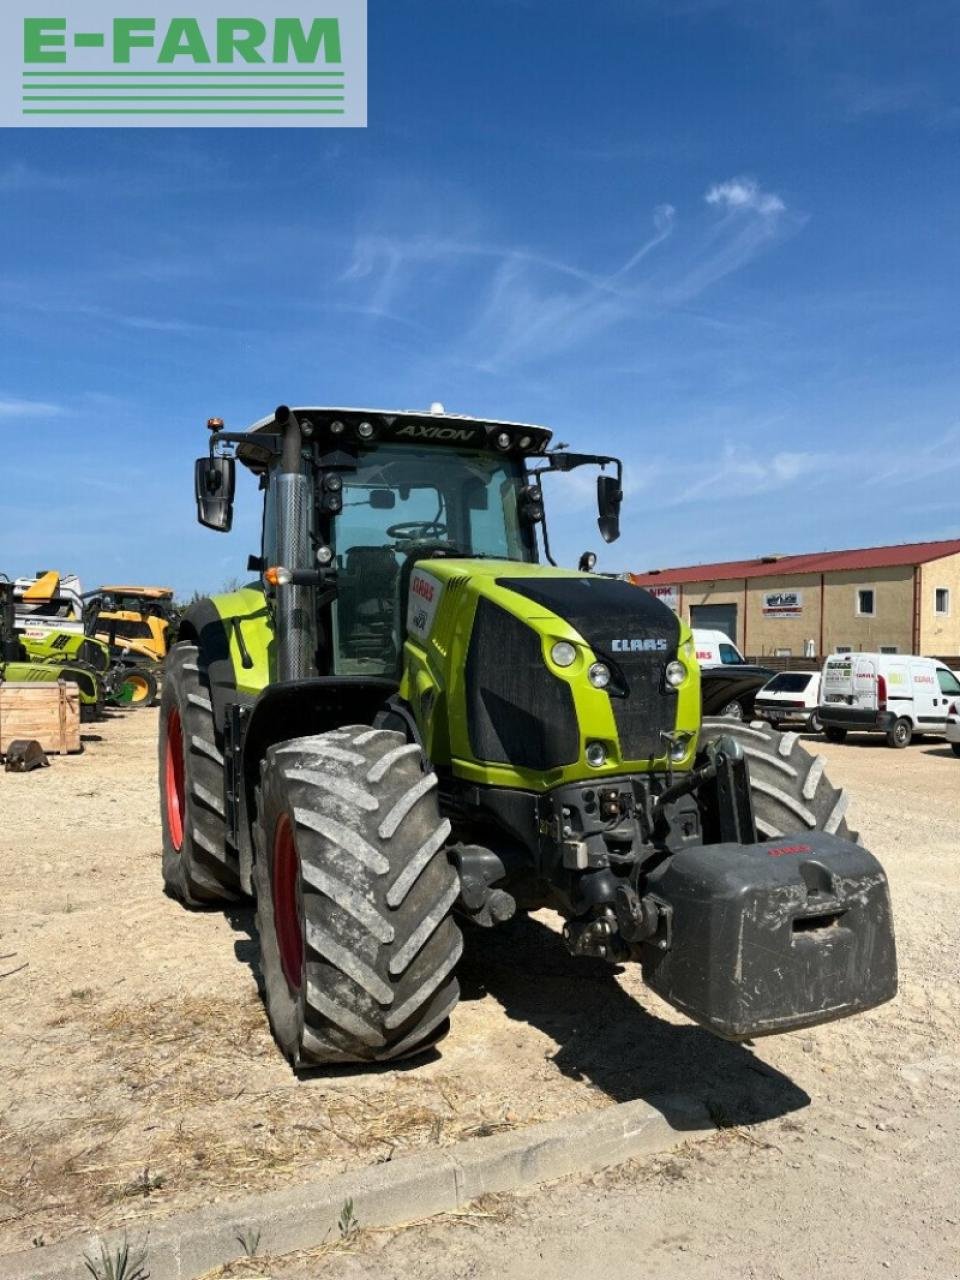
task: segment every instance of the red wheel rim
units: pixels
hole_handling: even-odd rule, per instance
[[[168,716],[164,768],[164,788],[168,828],[172,844],[177,852],[181,851],[183,842],[185,799],[183,732],[179,709],[173,708]]]
[[[291,989],[298,992],[301,988],[304,950],[299,914],[297,889],[299,877],[299,861],[292,824],[288,815],[283,814],[276,823],[273,853],[273,900],[275,929],[282,970]]]

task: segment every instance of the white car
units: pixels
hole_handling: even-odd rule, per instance
[[[950,706],[945,733],[945,737],[950,744],[955,755],[960,757],[960,698]]]
[[[819,672],[784,671],[773,676],[757,693],[754,705],[754,712],[757,717],[767,721],[777,729],[784,722],[802,723],[810,732],[819,733],[822,728],[818,713],[821,677]]]

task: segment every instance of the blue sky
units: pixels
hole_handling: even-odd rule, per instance
[[[258,541],[258,495],[242,487],[234,535],[221,538],[194,525],[191,460],[205,448],[205,418],[216,413],[241,428],[282,402],[422,407],[439,398],[452,411],[546,423],[575,448],[611,449],[625,456],[628,494],[621,541],[603,552],[601,568],[635,569],[748,555],[960,535],[960,386],[957,296],[960,279],[960,104],[956,72],[960,18],[953,2],[725,0],[471,0],[370,0],[369,127],[365,130],[0,130],[0,427],[4,448],[0,569],[16,574],[47,565],[79,571],[89,585],[119,577],[211,591],[239,572]],[[567,561],[598,541],[588,485],[555,490],[553,539]]]

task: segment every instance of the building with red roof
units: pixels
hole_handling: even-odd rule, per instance
[[[960,539],[789,555],[765,555],[758,558],[652,570],[630,575],[633,582],[659,595],[692,626],[725,631],[746,654],[817,657],[836,651],[881,651],[952,656],[960,655]]]

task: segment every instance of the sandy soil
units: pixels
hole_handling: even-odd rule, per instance
[[[433,1058],[413,1068],[294,1076],[272,1044],[258,993],[249,911],[188,913],[161,894],[154,755],[155,711],[117,715],[89,732],[84,754],[25,777],[0,774],[0,957],[0,1170],[0,1253],[127,1221],[139,1233],[155,1215],[392,1157],[393,1153],[633,1098],[680,1090],[706,1099],[725,1131],[668,1159],[486,1207],[456,1222],[358,1238],[332,1259],[290,1260],[248,1273],[297,1276],[336,1274],[521,1275],[575,1268],[585,1277],[656,1270],[660,1276],[882,1275],[884,1262],[904,1275],[960,1275],[957,1246],[960,1211],[960,872],[956,858],[960,762],[933,740],[897,753],[875,743],[820,747],[836,780],[852,787],[854,824],[888,868],[894,893],[902,978],[898,1001],[861,1018],[746,1048],[724,1044],[685,1022],[641,986],[636,968],[617,972],[568,957],[546,916],[469,939],[454,1030]]]

